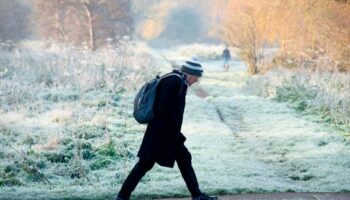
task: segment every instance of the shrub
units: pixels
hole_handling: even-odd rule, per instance
[[[81,155],[84,160],[89,160],[95,157],[95,152],[93,151],[92,144],[86,141],[82,141],[84,142],[81,142],[80,147],[81,150],[80,151]]]
[[[73,156],[73,154],[69,152],[70,153],[64,153],[52,152],[50,153],[44,153],[44,155],[47,159],[48,160],[53,163],[68,163],[69,161]]]
[[[80,126],[79,126],[77,131],[79,132],[78,137],[79,139],[83,139],[87,140],[95,138],[100,137],[105,133],[105,131],[104,127],[95,126],[87,125],[82,125]]]
[[[89,160],[95,157],[95,153],[91,150],[87,149],[83,149],[82,151],[81,149],[81,154],[83,159],[85,160]]]
[[[117,153],[115,142],[113,142],[112,140],[107,143],[99,147],[96,151],[98,155],[111,157],[114,158],[114,157],[118,156],[118,151]]]
[[[1,179],[0,177],[0,187],[9,186],[21,186],[26,185],[22,182],[24,181],[22,181],[17,178],[11,177],[13,178],[9,178]]]
[[[90,165],[90,169],[93,170],[99,170],[99,169],[107,167],[107,166],[113,162],[111,159],[107,158],[98,158],[98,159],[91,163]]]

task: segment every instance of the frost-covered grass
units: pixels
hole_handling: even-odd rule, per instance
[[[12,74],[1,77],[1,96],[0,129],[1,133],[0,148],[0,184],[0,199],[91,199],[113,199],[133,166],[137,161],[136,154],[143,136],[144,126],[138,125],[132,118],[132,99],[135,92],[134,88],[157,71],[169,71],[170,67],[161,62],[162,68],[158,69],[159,61],[154,65],[148,59],[147,52],[154,56],[154,52],[141,45],[139,54],[128,54],[124,57],[113,54],[86,53],[86,65],[75,62],[83,55],[69,54],[71,66],[83,69],[77,74],[72,73],[74,78],[61,81],[61,70],[54,71],[65,64],[52,64],[49,56],[32,61],[28,58],[21,58],[16,62],[26,66],[29,61],[39,73],[52,74],[52,83],[48,84],[36,78],[37,74],[29,70],[25,71],[9,59],[3,62]],[[204,192],[211,194],[255,193],[293,191],[298,192],[317,191],[321,192],[350,191],[350,162],[349,158],[350,144],[341,136],[301,117],[285,104],[250,95],[245,89],[247,74],[239,70],[224,72],[206,71],[200,85],[194,86],[188,92],[187,103],[182,131],[187,138],[186,144],[192,155],[192,161],[201,187]],[[189,196],[186,186],[177,167],[173,169],[163,168],[156,165],[142,180],[133,194],[133,199],[153,199],[159,197],[180,197]],[[107,60],[116,58],[111,64],[105,64],[105,69],[115,67],[114,72],[106,71],[100,76],[100,63],[92,64],[94,59]],[[201,87],[209,96],[201,99],[195,95],[195,90]],[[38,66],[49,67],[49,72],[41,72]],[[137,70],[120,66],[141,66]],[[92,72],[83,72],[89,66]],[[19,89],[11,89],[11,83]],[[14,104],[8,98],[17,99]],[[57,60],[61,59],[61,54],[57,54]],[[11,66],[19,69],[10,70]],[[138,76],[128,76],[134,73]],[[125,59],[122,63],[118,59]]]
[[[231,175],[241,177],[237,181],[230,175],[218,180],[230,180],[232,185],[238,182],[240,187],[250,186],[245,189],[254,188],[258,191],[294,191],[298,192],[305,191],[350,191],[348,178],[350,174],[349,168],[350,160],[346,155],[350,153],[350,143],[344,137],[339,135],[334,131],[323,128],[319,124],[302,118],[285,104],[278,103],[262,98],[250,95],[244,91],[245,85],[239,84],[244,76],[234,73],[209,73],[203,80],[201,85],[209,94],[208,101],[214,104],[222,120],[232,131],[231,149],[227,154],[234,156],[234,160],[226,159],[221,163],[225,163],[226,167],[234,170],[236,174]],[[214,133],[225,132],[219,128]],[[224,95],[219,96],[218,91],[225,92]],[[222,148],[223,144],[215,148]],[[222,153],[219,157],[227,155]],[[245,163],[250,160],[253,163]],[[241,168],[236,169],[237,165]]]
[[[204,99],[194,96],[193,90],[189,91],[184,121],[183,130],[187,138],[186,144],[192,153],[194,166],[202,189],[210,194],[258,193],[263,192],[323,192],[350,191],[349,173],[350,160],[347,156],[350,152],[350,145],[348,141],[334,131],[325,129],[318,124],[302,118],[293,110],[286,105],[251,95],[245,91],[246,73],[242,72],[206,72],[199,86],[210,95]],[[149,175],[151,181],[142,184],[135,190],[135,196],[153,195],[159,197],[164,195],[175,196],[189,195],[183,182],[178,170],[155,168]],[[164,178],[169,182],[163,182]]]
[[[332,72],[322,70],[310,71],[301,69],[292,71],[283,69],[278,69],[267,73],[264,75],[259,75],[252,78],[248,81],[248,89],[259,96],[270,97],[282,102],[290,102],[295,109],[304,113],[313,115],[319,117],[314,120],[325,122],[338,128],[346,135],[350,135],[350,78],[348,73]]]
[[[117,49],[93,52],[68,49],[58,52],[50,50],[34,49],[17,49],[13,52],[1,51],[0,62],[0,142],[0,199],[63,199],[90,198],[103,199],[117,190],[116,186],[124,180],[128,169],[136,158],[135,155],[144,130],[143,126],[137,125],[132,117],[132,102],[136,89],[140,84],[154,76],[158,69],[151,57],[141,49],[128,44]],[[92,195],[91,187],[101,188],[100,192],[96,192]],[[103,188],[115,188],[109,192],[105,193]]]
[[[347,156],[350,152],[350,145],[348,141],[334,131],[323,129],[319,124],[301,118],[299,114],[285,104],[278,103],[270,100],[250,95],[244,89],[244,83],[247,78],[245,73],[231,72],[227,73],[219,72],[207,72],[199,86],[210,95],[204,99],[194,96],[193,90],[189,91],[183,127],[183,131],[188,139],[186,143],[192,154],[193,162],[202,190],[211,194],[257,193],[264,192],[323,192],[350,191],[350,183],[348,179],[350,175],[350,160]],[[178,196],[189,195],[183,182],[178,170],[165,169],[156,167],[148,175],[150,181],[140,184],[135,192],[135,196]]]

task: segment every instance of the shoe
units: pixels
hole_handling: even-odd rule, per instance
[[[191,199],[194,200],[216,200],[219,198],[215,197],[211,197],[203,193],[202,194],[194,198]]]

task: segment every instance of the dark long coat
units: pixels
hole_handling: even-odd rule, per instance
[[[173,168],[175,161],[175,149],[186,140],[185,136],[181,133],[181,129],[185,105],[185,101],[188,85],[177,76],[170,76],[161,80],[157,88],[157,92],[154,109],[155,116],[153,120],[149,122],[140,148],[138,153],[138,157],[148,160],[157,162],[159,165]],[[172,71],[177,73],[177,71]]]

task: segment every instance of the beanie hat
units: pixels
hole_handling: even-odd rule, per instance
[[[181,71],[188,74],[200,77],[202,76],[203,70],[201,65],[196,57],[191,58],[193,59],[188,60],[184,63],[182,64]]]

